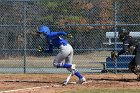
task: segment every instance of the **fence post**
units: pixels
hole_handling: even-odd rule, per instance
[[[117,4],[116,0],[114,0],[114,32],[115,30],[114,36],[115,40],[114,41],[114,51],[116,51],[117,46],[116,42],[117,42],[116,34],[117,30]],[[117,74],[117,59],[115,60],[114,61],[115,65],[114,63],[115,67],[114,70],[115,68],[115,74]]]
[[[27,42],[26,35],[26,29],[27,31],[26,26],[26,21],[27,9],[26,2],[27,4],[26,0],[25,3],[23,0],[24,11],[23,15],[24,19],[23,25],[24,37],[24,73],[26,73],[26,50],[27,52],[26,46]]]

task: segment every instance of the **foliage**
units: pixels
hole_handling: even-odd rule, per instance
[[[68,24],[100,24],[104,24],[113,23],[113,4],[112,0],[101,0],[97,2],[96,0],[95,1],[89,0],[90,1],[78,0],[60,0],[55,0],[51,1],[41,2],[44,4],[40,5],[45,8],[46,8],[46,13],[48,14],[43,14],[44,18],[49,18],[44,20],[52,21],[49,23],[55,24],[59,24],[59,26],[63,26],[67,23]],[[83,29],[85,31],[87,31],[94,28],[95,27],[89,26],[85,26],[87,27],[74,27],[75,30],[81,31]],[[51,18],[46,16],[50,16],[48,15],[52,15]],[[53,19],[55,20],[52,20]]]
[[[8,41],[9,38],[14,37],[15,37],[15,39],[13,39],[9,40],[9,43],[14,42],[16,43],[16,38],[20,33],[24,33],[23,24],[25,27],[25,22],[28,27],[27,28],[27,40],[27,47],[30,48],[30,46],[35,46],[33,45],[39,42],[35,41],[36,43],[31,42],[35,37],[32,36],[32,32],[34,32],[37,30],[29,27],[35,24],[35,25],[46,24],[50,26],[51,30],[56,31],[61,30],[59,29],[64,30],[72,34],[74,38],[69,41],[73,44],[74,48],[87,48],[85,49],[94,48],[100,48],[103,41],[105,41],[105,32],[108,31],[114,31],[114,0],[40,0],[39,2],[27,3],[26,6],[26,10],[23,9],[25,9],[25,5],[23,3],[19,2],[1,2],[0,7],[0,14],[1,16],[0,21],[2,25],[22,25],[22,27],[20,27],[20,26],[15,29],[10,29],[12,28],[6,27],[9,29],[6,29],[7,33],[12,33],[10,34],[5,34],[7,35],[8,39],[2,39],[1,38],[2,45],[5,45],[9,48],[7,42],[7,46],[5,43],[6,40]],[[128,24],[139,24],[140,22],[140,14],[139,16],[140,8],[140,0],[116,0],[117,2],[117,22],[115,23]],[[119,25],[118,28],[125,27],[130,31],[139,31],[140,26],[129,26]],[[5,36],[4,31],[5,31],[2,27],[1,37]],[[13,44],[9,47],[12,48],[17,46]],[[109,24],[113,26],[105,26]],[[98,27],[97,24],[101,24]]]

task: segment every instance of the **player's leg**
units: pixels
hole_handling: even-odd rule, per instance
[[[79,78],[79,79],[78,83],[82,83],[86,81],[85,77],[84,76],[80,74],[80,72],[76,69],[74,64],[70,63],[73,62],[71,60],[71,56],[68,56],[65,60],[66,63],[68,63],[72,64],[72,66],[71,68],[67,68],[68,71],[73,72],[71,73]],[[73,66],[74,65],[74,68]]]
[[[135,64],[136,62],[135,69],[135,74],[140,75],[140,49],[138,47],[137,52],[135,56]]]
[[[71,68],[72,66],[73,65],[69,63],[65,63],[61,62],[65,60],[64,59],[70,54],[70,50],[66,47],[68,46],[63,46],[63,44],[60,48],[60,51],[55,58],[53,63],[54,67],[61,68]]]
[[[134,72],[136,63],[135,61],[135,57],[134,57],[129,64],[128,67],[131,72],[136,73]]]
[[[138,66],[140,66],[140,43],[136,49],[136,59],[135,59],[137,67]]]
[[[72,64],[72,63],[73,59],[73,49],[70,45],[68,46],[71,51],[69,55],[68,56],[67,58],[66,56],[65,63],[71,64],[73,65],[70,67],[72,68],[67,68],[67,70],[68,70],[78,77],[79,79],[79,83],[82,83],[86,81],[86,78],[85,80],[84,76],[81,75],[79,71],[75,68],[75,64]]]
[[[63,63],[63,61],[65,58],[62,53],[58,53],[54,60],[53,65],[54,67],[59,68],[70,68],[72,65],[68,63]]]
[[[53,63],[54,67],[59,68],[71,68],[72,64],[67,63],[63,63],[64,59],[65,59],[65,55],[61,52],[60,53],[59,52],[55,58]],[[70,79],[72,74],[70,72],[70,75],[68,76],[66,80],[64,80],[63,85],[67,85]]]

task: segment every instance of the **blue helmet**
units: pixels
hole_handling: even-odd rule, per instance
[[[49,27],[43,25],[38,28],[38,32],[46,34],[50,34],[50,30]]]

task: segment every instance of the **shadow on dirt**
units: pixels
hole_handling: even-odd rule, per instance
[[[23,80],[3,80],[5,81],[0,81],[1,82],[19,82],[17,83],[21,82],[22,84],[22,82],[27,83],[59,83],[61,82],[56,82],[44,81],[35,81]]]
[[[126,82],[138,82],[139,81],[140,83],[140,80],[134,79],[101,79],[103,78],[99,79],[88,78],[87,81],[89,80],[100,81],[113,81]]]

